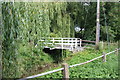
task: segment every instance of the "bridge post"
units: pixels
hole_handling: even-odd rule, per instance
[[[63,48],[63,38],[61,38],[62,40],[62,50]]]
[[[53,39],[53,44],[54,42],[54,37]]]
[[[77,48],[77,37],[75,40],[75,48]]]
[[[82,40],[80,38],[80,49],[81,47]]]
[[[73,50],[73,37],[72,39],[72,52]]]
[[[68,40],[68,45],[69,43],[69,38]]]
[[[54,37],[52,40],[52,47],[54,44]]]

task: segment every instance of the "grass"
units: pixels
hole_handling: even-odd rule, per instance
[[[117,71],[118,67],[117,56],[115,54],[111,54],[107,56],[107,62],[103,63],[102,60],[103,59],[99,59],[89,63],[79,66],[72,68],[70,68],[70,77],[73,78],[114,78],[118,77],[118,71],[117,73],[118,69]],[[72,57],[75,59],[76,57],[76,60],[74,60],[72,59],[67,62],[69,64],[71,64],[74,63],[72,64],[76,63],[77,60],[77,64],[78,63],[82,62],[81,63],[88,60],[92,59],[92,57],[97,55],[98,54],[90,55],[91,54],[87,55],[87,58],[86,55],[82,55],[82,58],[78,56]]]
[[[94,61],[80,66],[74,67],[69,69],[70,78],[118,78],[118,56],[113,53],[109,55],[107,55],[107,62],[103,62],[102,59],[103,58],[98,59]],[[113,46],[107,47],[106,46],[103,48],[100,47],[100,50],[97,51],[93,49],[87,49],[81,52],[76,53],[71,55],[65,59],[64,58],[64,62],[68,63],[70,65],[76,64],[80,63],[85,62],[92,59],[102,55],[103,52],[107,52],[106,53],[110,51],[113,51],[116,47],[116,45],[111,45]],[[39,77],[42,78],[48,78],[52,79],[57,78],[61,78],[64,76],[61,73],[63,72],[61,71],[57,72],[47,75]],[[60,67],[61,66],[57,67],[60,68]],[[53,70],[52,68],[51,70]],[[108,49],[109,48],[109,51]]]
[[[117,58],[118,56],[113,53],[109,55],[107,55],[107,62],[104,62],[103,63],[102,58],[96,60],[92,62],[82,65],[76,67],[70,68],[69,69],[70,78],[117,78],[118,76],[118,58]],[[83,51],[75,53],[72,53],[72,54],[67,51],[63,51],[64,53],[64,54],[66,53],[65,57],[66,56],[68,57],[64,58],[63,64],[64,63],[68,63],[68,65],[72,65],[85,62],[92,59],[102,55],[103,52],[107,53],[116,49],[117,45],[114,44],[108,47],[107,44],[104,44],[104,49],[102,46],[101,48],[101,43],[100,46],[100,50],[96,50],[93,48],[86,49]],[[56,69],[61,68],[61,63],[54,63],[51,61],[55,61],[51,59],[53,58],[48,55],[46,54],[42,54],[44,55],[39,57],[41,58],[37,60],[39,61],[44,60],[42,61],[46,63],[45,64],[41,63],[40,63],[41,65],[37,67],[36,65],[35,71],[33,67],[30,72],[29,70],[26,76],[25,74],[24,77],[27,76],[29,76],[42,73],[44,72],[51,71]],[[58,78],[60,79],[62,79],[63,75],[62,76],[62,71],[57,72],[53,73],[43,76],[37,78],[46,78],[53,79],[57,78],[57,79],[58,80]],[[58,56],[59,55],[56,55],[56,59]],[[45,56],[44,58],[42,57]]]

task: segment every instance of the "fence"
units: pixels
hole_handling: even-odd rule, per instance
[[[70,51],[74,51],[73,50],[78,48],[79,46],[81,49],[82,40],[79,38],[46,38],[48,39],[43,39],[38,41],[43,41],[45,45],[47,44],[47,46],[44,46],[45,48],[56,49],[69,49]],[[53,46],[53,48],[50,48],[50,46]],[[46,41],[48,42],[45,42]],[[49,46],[48,47],[48,45],[49,45]]]
[[[68,80],[69,76],[69,68],[70,68],[81,65],[91,62],[100,58],[102,58],[103,62],[106,62],[106,56],[112,53],[116,52],[116,55],[118,55],[118,50],[119,52],[120,48],[118,49],[117,49],[108,53],[105,54],[104,52],[103,55],[100,56],[90,60],[82,63],[76,64],[70,66],[69,67],[67,63],[65,63],[63,64],[63,68],[61,68],[54,70],[43,73],[31,76],[25,78],[19,79],[17,80],[23,80],[30,79],[42,76],[56,72],[63,70],[63,74],[62,72],[63,76],[63,78]]]
[[[70,51],[74,51],[75,50],[80,51],[82,47],[82,45],[91,45],[89,44],[85,44],[88,43],[95,43],[95,41],[85,40],[83,40],[79,38],[40,38],[42,39],[38,41],[42,41],[45,46],[43,47],[46,48],[50,48],[51,50],[54,49],[68,49]],[[82,42],[83,42],[83,43],[82,44]],[[93,46],[94,46],[94,45],[93,44]]]

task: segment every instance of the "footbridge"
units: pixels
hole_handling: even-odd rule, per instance
[[[78,38],[48,38],[50,39],[46,38],[48,39],[42,39],[38,41],[42,41],[44,45],[44,48],[50,48],[50,50],[55,49],[66,49],[70,51],[79,51],[83,49],[81,43],[82,45],[82,39]]]

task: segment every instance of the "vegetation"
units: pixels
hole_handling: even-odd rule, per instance
[[[66,51],[56,51],[56,53],[61,53],[58,55],[52,54],[46,54],[43,50],[43,43],[39,41],[41,38],[54,37],[77,37],[88,40],[95,40],[95,36],[96,18],[96,3],[90,3],[90,6],[86,6],[82,5],[85,3],[70,3],[66,2],[62,3],[55,2],[49,3],[38,3],[32,2],[34,3],[14,2],[16,3],[10,2],[3,2],[2,5],[2,29],[3,31],[1,36],[2,38],[2,51],[3,55],[2,59],[3,71],[3,78],[19,78],[24,76],[33,74],[32,72],[33,68],[35,72],[41,67],[56,61],[56,57],[60,60],[61,60],[61,56],[65,58],[66,57],[70,56],[70,52]],[[103,9],[101,8],[101,34],[101,38],[100,39],[104,41],[116,41],[119,39],[120,31],[120,22],[118,12],[119,14],[119,3],[101,3],[101,7],[102,7],[103,5]],[[76,33],[74,29],[76,26],[80,27],[81,31],[77,32]],[[75,56],[75,60],[71,62],[75,63],[74,62],[79,58]],[[114,77],[115,77],[117,73],[115,74],[110,74]],[[94,57],[99,55],[100,54],[95,54]],[[105,16],[104,17],[103,12],[105,12]],[[107,25],[104,25],[106,21]],[[87,77],[84,74],[83,77]],[[71,76],[75,76],[73,75],[71,74]],[[88,58],[91,57],[90,55]],[[92,62],[91,65],[93,65]],[[96,66],[98,66],[97,63]],[[105,18],[106,15],[106,20]],[[107,38],[105,37],[108,36]],[[82,59],[85,60],[87,59]],[[56,72],[55,75],[57,74]]]
[[[107,56],[107,62],[103,62],[102,59],[103,58],[101,58],[89,63],[75,67],[69,69],[70,77],[71,78],[118,78],[118,61],[117,63],[118,59],[117,57],[114,53]],[[103,50],[102,49],[99,51],[97,51],[93,49],[86,49],[85,51],[76,53],[65,59],[66,62],[70,65],[72,65],[85,62],[92,59],[102,55]],[[52,79],[57,78],[61,80],[61,79],[63,76],[61,71],[53,73],[52,73],[48,75],[42,76],[39,78],[48,78]],[[112,51],[113,50],[116,48],[116,45],[112,46],[111,46],[110,50]],[[106,50],[107,48],[107,46],[104,50],[104,51],[108,51]]]
[[[70,77],[71,78],[118,78],[118,68],[117,64],[118,66],[117,58],[115,54],[111,54],[113,55],[109,55],[107,58],[107,62],[105,63],[102,62],[102,59],[94,61],[90,63],[83,65],[72,68],[69,69]],[[87,58],[86,55],[78,55],[76,56],[73,58],[71,58],[73,59],[67,62],[70,64],[76,64],[80,62],[78,61],[82,62],[90,60],[93,55],[91,56],[92,55],[87,55]],[[42,76],[42,78],[50,78],[52,79],[57,78],[61,78],[63,77],[62,72],[55,72],[57,73],[53,73],[45,76]]]

